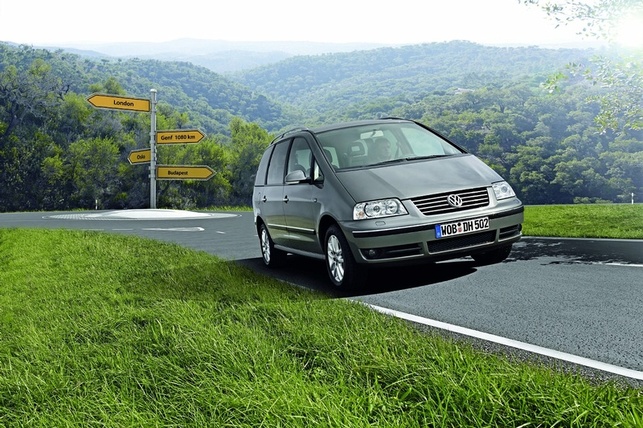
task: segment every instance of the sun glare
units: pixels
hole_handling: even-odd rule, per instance
[[[631,48],[643,48],[643,12],[636,15],[630,15],[623,18],[616,27],[615,36],[615,42],[619,45]]]

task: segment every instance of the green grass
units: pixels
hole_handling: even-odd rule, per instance
[[[576,375],[479,351],[466,344],[416,330],[401,320],[379,314],[357,303],[333,299],[261,276],[232,262],[170,244],[111,234],[54,230],[0,229],[0,426],[69,427],[79,426],[348,427],[486,427],[549,426],[599,427],[643,426],[643,391],[622,385],[592,382]]]
[[[643,204],[596,204],[592,205],[553,205],[525,206],[525,220],[523,226],[524,235],[559,237],[639,239],[643,239]]]

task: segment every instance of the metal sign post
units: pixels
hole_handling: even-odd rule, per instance
[[[157,194],[156,187],[156,164],[157,160],[156,145],[156,115],[157,93],[155,89],[150,89],[151,113],[150,147],[151,152],[150,167],[150,209],[156,209],[156,198]]]

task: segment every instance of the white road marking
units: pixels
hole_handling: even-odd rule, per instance
[[[449,331],[484,340],[542,355],[584,366],[635,379],[643,380],[643,372],[625,368],[610,364],[554,350],[478,331],[418,316],[370,304],[365,304],[369,307],[379,312],[409,321]]]
[[[200,227],[181,227],[177,228],[143,228],[140,230],[151,231],[161,231],[180,232],[200,232],[205,230],[204,228]]]
[[[598,263],[593,263],[596,264],[610,266],[630,267],[632,267],[643,268],[643,264],[638,264],[618,263],[615,262],[613,263],[607,262],[609,263],[596,262]]]
[[[133,209],[129,210],[121,210],[102,212],[81,212],[61,214],[56,214],[49,216],[43,216],[43,218],[73,220],[176,220],[215,219],[235,217],[239,217],[239,214],[227,213],[208,213],[163,209]]]

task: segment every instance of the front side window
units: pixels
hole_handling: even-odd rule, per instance
[[[306,177],[310,177],[311,166],[312,160],[311,151],[309,146],[305,139],[301,137],[297,137],[293,141],[288,160],[288,169],[287,174],[297,170],[303,171]]]

